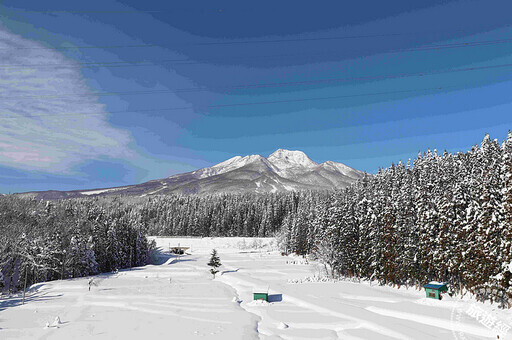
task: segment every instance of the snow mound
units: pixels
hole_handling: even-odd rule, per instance
[[[279,329],[286,329],[290,327],[286,324],[287,323],[282,322],[281,321],[277,327]]]
[[[347,278],[343,277],[339,278],[330,278],[332,277],[313,275],[315,276],[308,276],[304,278],[298,279],[288,279],[287,283],[291,284],[312,283],[334,283],[349,282],[360,283],[359,279],[353,278]]]
[[[293,284],[307,283],[318,282],[339,282],[343,280],[341,280],[327,277],[323,276],[310,276],[300,279],[288,279],[288,283]]]
[[[53,326],[57,326],[61,324],[62,324],[62,323],[59,316],[56,316],[52,325]]]
[[[288,260],[287,259],[286,264],[291,264],[308,265],[309,263],[309,261],[307,259],[299,258],[295,258],[292,260]]]

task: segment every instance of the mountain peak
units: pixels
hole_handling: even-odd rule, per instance
[[[282,149],[280,148],[273,152],[269,157],[276,156],[276,157],[278,156],[297,155],[302,155],[307,157],[305,153],[301,151],[297,150],[292,150]]]
[[[311,168],[319,165],[313,161],[302,151],[294,150],[278,149],[268,157],[268,160],[275,165],[280,169],[285,169],[287,168],[300,166],[301,167]]]

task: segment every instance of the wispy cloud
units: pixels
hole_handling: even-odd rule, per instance
[[[107,114],[104,107],[90,91],[77,66],[73,62],[56,51],[45,48],[40,44],[23,38],[8,31],[0,26],[0,165],[23,169],[59,173],[68,173],[78,163],[88,160],[106,157],[119,158],[131,158],[135,156],[128,146],[131,139],[127,132],[110,126],[106,120]],[[60,66],[47,66],[54,64]]]

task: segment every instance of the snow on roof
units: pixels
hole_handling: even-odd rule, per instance
[[[253,293],[263,293],[268,294],[269,288],[270,287],[256,287],[254,288],[253,289]]]
[[[448,284],[441,282],[433,281],[429,283],[425,285],[424,284],[424,288],[437,289],[439,289],[446,286]]]
[[[447,282],[431,281],[430,280],[429,284],[440,285],[446,285],[447,283]]]

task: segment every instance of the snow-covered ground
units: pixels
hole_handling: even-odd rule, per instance
[[[90,277],[37,284],[30,288],[25,305],[20,305],[20,297],[0,299],[0,339],[139,339],[143,338],[202,339],[496,339],[497,332],[501,329],[501,339],[511,339],[512,331],[507,329],[512,323],[511,311],[499,310],[496,305],[476,303],[471,300],[452,299],[447,296],[440,301],[426,298],[424,291],[375,286],[367,283],[339,282],[314,282],[322,267],[298,257],[280,256],[272,239],[234,238],[157,238],[157,243],[163,251],[157,264],[95,277],[96,284],[88,291]],[[206,265],[212,248],[217,248],[222,264],[221,271],[213,281]],[[252,301],[252,291],[257,288],[269,289],[270,303]],[[178,258],[165,253],[170,247],[179,245],[191,247],[188,254]]]

